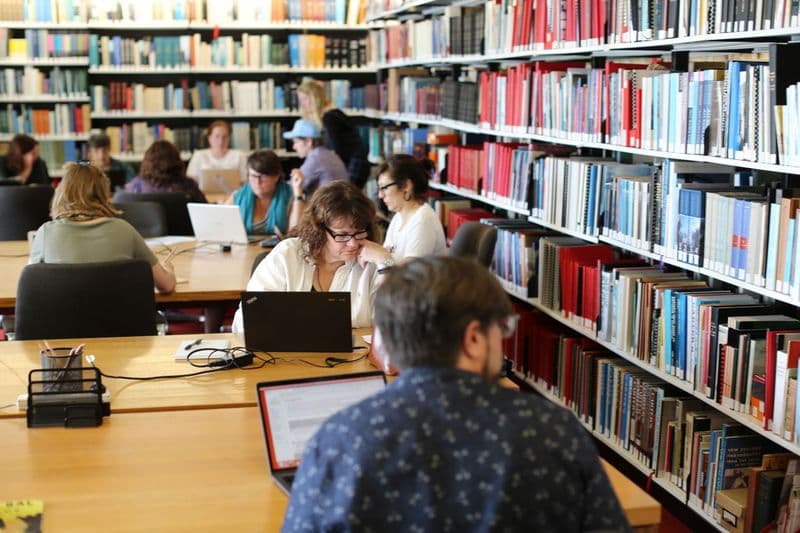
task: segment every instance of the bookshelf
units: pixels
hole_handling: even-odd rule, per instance
[[[749,185],[784,190],[797,187],[800,165],[797,149],[781,138],[799,117],[795,105],[800,83],[789,57],[796,57],[796,40],[800,32],[800,12],[782,0],[769,4],[777,11],[769,13],[762,2],[721,12],[732,2],[609,2],[592,4],[568,0],[541,3],[529,1],[495,3],[432,1],[398,2],[373,0],[367,20],[385,20],[385,27],[370,30],[370,61],[386,84],[380,108],[367,111],[385,123],[459,134],[458,148],[476,148],[484,152],[494,144],[540,152],[536,160],[578,158],[623,165],[646,164],[656,168],[647,189],[629,189],[623,202],[648,202],[648,214],[673,215],[662,210],[668,179],[662,172],[669,161],[711,169],[731,166],[736,202],[755,205],[757,199],[744,196]],[[575,230],[567,198],[586,196],[589,204],[604,194],[579,187],[556,193],[559,224],[536,211],[537,164],[524,168],[532,187],[524,194],[530,203],[521,205],[517,196],[501,196],[483,173],[476,179],[452,175],[453,162],[449,160],[447,184],[432,180],[430,188],[504,211],[513,221],[526,221],[576,241],[567,246],[605,245],[658,269],[682,273],[681,281],[707,281],[709,289],[726,286],[735,294],[748,294],[777,307],[775,313],[798,317],[800,257],[790,243],[785,262],[788,274],[783,288],[764,283],[765,265],[752,274],[747,264],[714,263],[713,244],[700,244],[700,260],[679,258],[675,250],[653,240],[657,218],[628,220],[628,224],[647,226],[648,238],[612,234],[602,222],[591,230]],[[529,291],[500,278],[508,294],[624,361],[659,383],[697,402],[781,449],[800,457],[800,439],[780,436],[750,413],[749,396],[744,407],[725,406],[725,393],[700,391],[695,384],[643,358],[638,344],[630,351],[602,338],[597,328],[527,295]],[[582,420],[595,437],[646,476],[654,473],[626,449]],[[700,236],[717,240],[730,220],[723,210],[705,225],[706,211],[691,214],[701,222]],[[689,499],[684,489],[656,475],[652,481],[680,502]],[[749,247],[770,249],[767,225],[760,225],[758,233],[746,236]],[[719,517],[707,508],[689,504],[688,509],[719,530]],[[477,90],[479,104],[475,119],[457,116],[475,97],[464,89]],[[545,386],[520,373],[516,376],[563,406],[564,402]],[[525,257],[511,256],[514,277],[526,273]],[[442,157],[460,153],[450,146],[435,146],[440,170]],[[673,79],[682,84],[675,92],[658,92]],[[571,155],[548,151],[548,146],[571,147]],[[620,10],[611,18],[607,12],[594,12],[598,5]],[[689,212],[676,207],[674,225]],[[714,195],[711,189],[699,193],[703,203]],[[643,7],[642,15],[631,16],[632,6]],[[733,258],[745,248],[733,243]],[[674,130],[671,119],[687,123]],[[730,93],[733,78],[741,83]],[[767,210],[776,201],[766,198]]]

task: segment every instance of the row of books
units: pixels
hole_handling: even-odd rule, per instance
[[[788,511],[792,501],[789,492],[798,468],[798,459],[791,454],[781,453],[777,447],[694,398],[689,397],[604,349],[595,343],[568,330],[536,311],[519,307],[520,323],[516,336],[505,345],[517,375],[522,375],[551,400],[573,411],[590,431],[616,446],[631,460],[652,471],[655,478],[682,494],[692,507],[706,514],[722,526],[736,521],[736,531],[757,532],[778,518],[783,521],[795,516]]]
[[[467,79],[448,79],[441,81],[436,78],[432,78],[420,69],[390,69],[387,76],[386,91],[381,94],[381,108],[391,113],[397,112],[440,117],[474,124],[477,120],[480,98],[478,85]]]
[[[64,166],[65,163],[85,159],[85,143],[78,143],[74,141],[41,141],[39,144],[39,155],[45,162],[51,175],[56,171]]]
[[[453,16],[444,15],[450,28],[460,26],[482,34],[477,40],[483,40],[485,53],[492,54],[528,50],[534,51],[637,42],[683,37],[701,37],[705,35],[797,27],[800,14],[797,6],[789,0],[755,0],[748,2],[736,2],[732,0],[690,0],[683,2],[664,0],[615,0],[604,2],[597,0],[505,0],[485,3],[476,9],[481,11],[480,23],[473,20],[475,8],[448,8]],[[413,59],[428,59],[416,51],[429,49],[431,35],[408,31],[409,44],[404,48],[407,54],[393,57],[389,50],[385,60],[402,58]],[[482,52],[463,50],[451,46],[448,53],[456,55]]]
[[[793,48],[787,45],[773,44],[768,54],[697,57],[692,72],[669,71],[667,64],[646,61],[641,63],[608,61],[603,68],[591,68],[584,61],[540,62],[517,65],[500,72],[484,72],[479,75],[481,100],[480,123],[488,127],[518,132],[552,136],[583,142],[604,142],[621,146],[690,154],[707,155],[770,163],[788,163],[797,159],[794,145],[793,129],[798,122],[797,92],[790,83],[796,82],[791,73],[778,66]],[[780,82],[770,85],[770,75],[776,68],[781,70]]]
[[[62,97],[75,96],[86,96],[88,92],[88,76],[86,70],[72,69],[63,69],[56,67],[45,72],[34,67],[26,67],[22,69],[15,69],[9,68],[3,69],[0,79],[0,95],[7,97],[23,96],[27,97],[49,95]]]
[[[240,21],[245,22],[320,21],[353,24],[363,23],[366,7],[361,0],[176,0],[165,3],[154,0],[4,0],[0,6],[0,19],[8,21],[47,22],[84,22],[125,21],[145,23],[159,21],[187,21],[221,23]]]
[[[108,127],[104,130],[111,140],[110,150],[112,154],[131,153],[142,154],[156,140],[164,139],[174,143],[181,152],[189,152],[207,147],[207,140],[203,129],[199,126],[171,128],[161,123],[150,123],[143,121],[137,121],[116,126]],[[231,147],[247,152],[261,148],[278,149],[284,148],[285,140],[281,137],[286,128],[279,122],[260,122],[256,124],[251,124],[247,122],[237,121],[232,123]]]
[[[30,135],[66,135],[86,133],[91,129],[90,104],[58,104],[48,109],[37,109],[27,105],[17,106],[9,104],[4,109],[0,109],[0,134],[13,134],[22,133]]]
[[[244,33],[239,41],[230,36],[219,36],[208,42],[203,41],[201,34],[195,33],[191,35],[145,37],[140,39],[94,34],[90,36],[91,46],[89,57],[91,67],[102,67],[197,68],[227,67],[263,68],[271,65],[314,66],[334,68],[364,66],[366,61],[366,39],[327,38],[320,36],[289,35],[288,42],[274,42],[273,36],[268,34],[256,35]]]
[[[7,28],[0,28],[0,58],[25,58],[29,59],[75,57],[86,56],[89,51],[89,37],[88,33],[57,32],[44,29],[26,29],[23,37],[13,37],[13,31]]]
[[[92,112],[129,111],[151,113],[198,110],[223,110],[238,113],[255,113],[282,110],[296,110],[297,106],[296,82],[281,84],[272,79],[261,81],[244,81],[236,80],[219,82],[193,81],[191,86],[188,79],[182,79],[179,83],[169,84],[163,87],[153,87],[138,83],[112,82],[105,85],[95,85],[91,87]],[[364,108],[366,88],[353,88],[349,80],[327,80],[325,84],[327,97],[332,104],[340,108]]]

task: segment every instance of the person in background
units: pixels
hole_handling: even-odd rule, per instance
[[[112,188],[123,188],[125,184],[134,179],[135,173],[131,166],[110,156],[110,148],[111,144],[110,139],[107,134],[101,132],[91,135],[88,141],[88,158],[90,162],[104,172],[112,180]]]
[[[404,154],[393,154],[379,167],[377,180],[378,194],[383,200],[389,210],[394,213],[388,228],[383,247],[366,244],[364,254],[371,261],[386,262],[390,256],[395,261],[430,255],[446,255],[446,241],[443,229],[438,217],[426,202],[428,187],[428,176],[422,164],[412,156]]]
[[[284,138],[292,140],[294,149],[300,158],[306,159],[299,169],[293,169],[291,173],[293,182],[296,177],[304,183],[304,194],[310,198],[319,187],[335,180],[348,180],[348,173],[341,159],[332,151],[322,145],[321,130],[317,124],[308,120],[300,119],[295,122],[292,130],[283,134]]]
[[[298,223],[305,206],[305,198],[303,194],[301,174],[295,173],[291,185],[283,179],[283,172],[280,159],[272,150],[263,149],[254,152],[247,158],[248,182],[229,197],[226,203],[238,205],[248,234],[268,234],[273,233],[281,237]]]
[[[347,181],[339,180],[322,187],[312,196],[297,227],[292,230],[289,238],[282,240],[256,268],[246,287],[246,291],[345,291],[351,293],[351,315],[353,327],[367,327],[372,325],[372,301],[383,266],[366,261],[360,255],[364,243],[375,238],[375,206],[357,187]],[[240,305],[233,320],[233,332],[242,332],[244,327]]]
[[[185,192],[190,201],[205,203],[206,199],[204,194],[200,191],[197,182],[184,176],[184,165],[179,152],[173,143],[165,140],[156,140],[146,151],[140,167],[139,176],[136,177],[125,186],[125,191],[139,193],[174,192]]]
[[[492,273],[472,259],[450,257],[416,258],[389,271],[377,292],[374,305],[375,327],[400,374],[385,390],[331,416],[307,443],[294,484],[282,531],[531,531],[630,531],[630,527],[599,460],[593,441],[572,412],[536,394],[523,394],[497,385],[503,366],[503,339],[514,333],[517,317],[506,294]]]
[[[126,221],[116,217],[120,213],[111,205],[110,181],[99,168],[88,163],[68,163],[62,179],[55,192],[51,209],[52,221],[45,223],[37,230],[31,247],[29,263],[85,263],[135,259],[145,260],[152,266],[154,285],[162,293],[174,292],[176,281],[173,266],[168,262],[160,262],[136,230]]]
[[[40,149],[38,141],[32,137],[24,134],[16,134],[10,142],[8,151],[5,156],[0,157],[0,179],[12,179],[26,185],[50,185],[51,181],[46,163],[39,156]]]
[[[333,151],[338,155],[346,167],[350,181],[360,188],[364,186],[369,176],[370,170],[370,164],[368,160],[368,148],[362,140],[352,120],[341,110],[333,107],[326,96],[324,87],[320,82],[306,78],[297,88],[298,103],[303,118],[313,121],[322,128],[324,146]]]
[[[229,123],[218,119],[209,125],[206,132],[209,149],[195,150],[190,160],[185,175],[198,182],[202,170],[211,168],[218,169],[239,169],[244,183],[247,175],[246,164],[246,156],[242,151],[230,148],[230,141],[232,130]]]

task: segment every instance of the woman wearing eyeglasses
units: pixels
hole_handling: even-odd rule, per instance
[[[305,206],[305,197],[303,193],[303,173],[293,173],[291,186],[284,178],[280,159],[272,150],[262,149],[252,153],[247,160],[247,171],[248,181],[228,198],[227,203],[239,206],[243,221],[248,234],[276,234],[281,236],[298,223]]]
[[[428,187],[428,175],[420,162],[412,156],[404,154],[391,155],[379,168],[377,182],[379,196],[394,215],[391,221],[382,247],[374,243],[366,244],[361,255],[368,260],[378,262],[390,260],[399,261],[408,258],[435,255],[444,255],[446,251],[446,242],[444,232],[438,217],[426,202]]]
[[[351,293],[352,327],[366,327],[372,325],[372,301],[381,270],[387,266],[365,259],[360,254],[365,245],[371,243],[375,235],[375,206],[354,184],[342,180],[332,182],[318,189],[311,198],[297,227],[292,230],[292,237],[282,240],[257,267],[247,285],[247,291],[346,291]],[[233,321],[233,332],[244,331],[240,307]]]

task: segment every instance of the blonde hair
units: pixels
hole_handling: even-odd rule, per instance
[[[298,86],[297,91],[305,94],[310,100],[313,108],[311,112],[301,110],[305,119],[313,121],[322,127],[322,116],[325,109],[329,104],[324,87],[322,83],[311,79],[306,79]]]
[[[104,217],[114,217],[122,213],[115,209],[111,203],[110,180],[99,168],[88,163],[68,163],[64,175],[54,194],[51,210],[51,218],[56,219],[63,218],[72,219],[76,218],[89,219]]]

